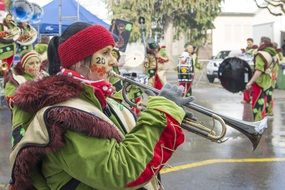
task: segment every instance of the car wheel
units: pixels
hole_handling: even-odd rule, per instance
[[[213,84],[215,77],[211,76],[212,75],[207,75],[208,80],[211,84],[212,82]]]

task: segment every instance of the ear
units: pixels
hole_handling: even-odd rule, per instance
[[[78,63],[74,64],[74,67],[77,71],[81,66],[81,62],[76,62]]]

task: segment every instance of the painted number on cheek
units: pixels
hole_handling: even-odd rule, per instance
[[[96,63],[99,64],[105,64],[106,63],[104,58],[98,57],[96,57]]]

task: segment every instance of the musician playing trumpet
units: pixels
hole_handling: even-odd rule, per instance
[[[160,189],[156,176],[178,147],[184,140],[184,134],[180,126],[185,115],[182,106],[194,99],[182,97],[183,87],[168,84],[164,86],[158,96],[153,96],[148,99],[148,104],[137,120],[131,112],[123,105],[112,99],[113,88],[108,81],[109,74],[117,60],[111,55],[115,44],[114,40],[110,32],[102,26],[77,22],[70,25],[60,36],[56,36],[51,39],[48,50],[49,65],[54,71],[58,68],[58,74],[38,81],[29,81],[18,88],[14,96],[14,104],[19,109],[18,120],[13,126],[13,135],[14,139],[13,150],[10,156],[12,168],[11,189],[78,189],[139,189],[143,187],[156,190]]]

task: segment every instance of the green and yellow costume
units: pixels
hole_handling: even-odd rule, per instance
[[[67,189],[86,190],[108,190],[113,189],[120,190],[140,188],[144,186],[148,189],[158,189],[155,176],[164,165],[176,149],[185,139],[180,125],[185,114],[183,109],[167,99],[159,96],[149,97],[147,109],[142,112],[136,124],[133,114],[122,105],[111,99],[107,99],[108,106],[104,108],[103,104],[99,100],[99,94],[95,94],[92,87],[81,83],[70,77],[54,76],[43,79],[39,82],[24,83],[15,95],[15,107],[20,110],[13,118],[13,130],[14,144],[10,159],[13,166],[11,186],[15,188],[30,189],[34,187],[41,190],[48,189],[58,190],[72,183],[77,184]],[[19,112],[29,113],[24,117]],[[31,177],[32,184],[28,182]]]

